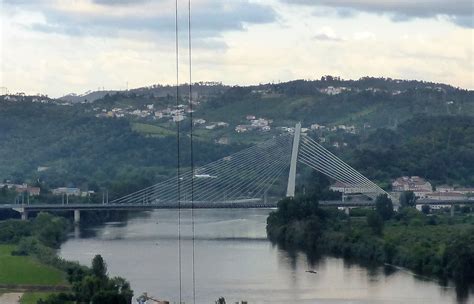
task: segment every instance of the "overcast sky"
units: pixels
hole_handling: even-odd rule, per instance
[[[284,81],[295,79],[317,79],[324,75],[333,75],[354,79],[365,76],[387,77],[442,82],[469,89],[474,89],[474,45],[473,2],[469,0],[204,0],[192,0],[193,81],[221,81],[227,84],[249,84]],[[1,63],[0,87],[7,87],[10,92],[43,93],[56,97],[73,92],[79,93],[100,88],[119,89],[131,88],[156,84],[171,84],[175,82],[175,49],[174,0],[0,0],[1,37],[0,52]],[[180,56],[180,82],[187,82],[187,1],[179,0]]]

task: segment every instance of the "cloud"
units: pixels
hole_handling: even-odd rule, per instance
[[[404,21],[416,18],[435,18],[441,16],[448,16],[448,20],[460,26],[464,27],[473,28],[474,6],[472,0],[421,0],[419,1],[407,0],[317,0],[280,0],[290,4],[295,4],[327,7],[335,9],[338,15],[342,17],[347,17],[353,15],[352,10],[363,12],[389,15],[395,21]]]
[[[172,37],[175,29],[175,20],[174,1],[170,0],[153,1],[143,0],[75,0],[74,5],[66,6],[60,2],[23,0],[16,2],[12,0],[4,0],[6,5],[20,10],[33,10],[44,15],[46,21],[29,25],[30,30],[46,33],[53,33],[71,36],[88,36],[109,37],[120,36],[126,33],[137,38],[145,37],[149,40],[151,36]],[[197,0],[192,9],[192,27],[194,38],[207,40],[219,37],[225,32],[232,31],[245,31],[248,24],[262,24],[274,22],[276,18],[276,12],[269,6],[253,3],[246,0],[239,0],[228,3],[218,0]],[[183,32],[187,30],[187,6],[181,5],[179,15],[179,23]],[[214,46],[223,45],[214,41],[199,43],[203,45]]]
[[[94,3],[104,5],[134,5],[148,1],[150,0],[93,0]]]
[[[313,37],[313,39],[321,41],[340,42],[344,40],[336,34],[332,28],[326,26],[326,27],[321,28]]]
[[[353,34],[353,39],[356,40],[374,40],[376,39],[376,35],[374,33],[366,31],[362,32],[357,32]]]

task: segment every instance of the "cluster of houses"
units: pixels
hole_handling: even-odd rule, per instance
[[[327,86],[329,87],[319,89],[320,92],[327,95],[337,95],[342,93],[343,92],[347,91],[351,91],[351,88],[343,87],[339,87]]]
[[[323,94],[330,95],[336,95],[340,94],[344,92],[348,92],[352,91],[357,92],[365,91],[374,93],[383,91],[380,89],[371,87],[364,89],[366,90],[361,90],[357,88],[343,87],[339,87],[327,86],[329,87],[319,89],[319,92]],[[390,93],[393,95],[397,95],[403,92],[399,91],[391,91]]]
[[[90,190],[86,191],[80,191],[82,190],[78,188],[68,187],[60,187],[58,188],[52,189],[51,191],[53,195],[64,196],[62,195],[69,196],[87,197],[94,194],[95,192]]]
[[[319,92],[323,94],[330,95],[336,95],[340,94],[344,92],[358,92],[356,93],[363,91],[375,93],[380,92],[384,92],[389,93],[392,95],[398,95],[403,93],[407,91],[395,90],[383,90],[378,88],[370,87],[367,88],[362,90],[358,88],[344,87],[343,86],[339,87],[329,86],[324,88],[319,89]],[[423,89],[430,90],[431,90],[439,92],[445,92],[445,90],[441,87],[435,87],[427,86]]]
[[[392,182],[392,192],[395,194],[407,191],[412,191],[417,199],[426,199],[442,201],[451,201],[464,200],[470,197],[474,197],[474,187],[457,187],[450,185],[439,185],[434,188],[430,182],[419,176],[403,176],[396,179]],[[362,193],[361,189],[353,185],[346,184],[341,182],[337,182],[330,186],[331,190],[347,194]]]
[[[457,187],[450,185],[439,185],[434,188],[430,182],[418,176],[404,176],[396,179],[392,182],[392,191],[395,192],[412,191],[417,198],[431,199],[432,200],[449,201],[462,200],[474,195],[474,188],[464,187]]]
[[[267,132],[271,130],[271,126],[270,125],[273,121],[268,119],[262,118],[256,118],[256,116],[252,115],[247,115],[246,118],[247,124],[237,125],[234,130],[238,133],[242,133],[250,131],[256,130],[264,132]]]
[[[33,103],[44,103],[42,104],[52,103],[61,104],[56,101],[52,99],[50,99],[45,95],[32,96],[32,97],[28,96],[27,97],[25,93],[16,93],[18,94],[10,95],[3,95],[3,101],[8,102],[21,102],[30,101]]]
[[[36,196],[40,195],[41,191],[42,190],[38,187],[29,186],[29,185],[22,183],[24,184],[4,183],[0,183],[0,189],[5,188],[5,187],[10,190],[13,190],[20,194],[24,193],[29,195],[30,196]]]
[[[341,130],[347,133],[356,134],[357,129],[356,128],[354,125],[342,125],[344,124],[328,127],[330,126],[326,126],[315,123],[310,126],[310,129],[313,131],[325,131],[336,132]]]
[[[119,107],[113,108],[110,110],[98,108],[92,109],[96,112],[100,112],[94,116],[101,118],[111,118],[115,117],[120,118],[128,116],[139,118],[149,118],[155,120],[163,119],[167,118],[174,122],[179,122],[185,120],[187,114],[191,113],[190,108],[184,105],[180,105],[170,108],[170,107],[163,109],[159,110],[155,110],[154,104],[149,104],[143,109],[137,109],[130,106],[124,109]]]
[[[8,183],[0,183],[0,189],[6,188],[9,190],[13,190],[20,194],[26,194],[29,196],[38,196],[42,193],[40,187],[31,186],[25,183],[20,184],[16,184],[7,182]],[[95,193],[94,191],[83,191],[78,188],[64,187],[61,187],[50,190],[53,195],[77,196],[80,197],[87,197]]]
[[[208,122],[204,119],[200,118],[193,120],[193,125],[196,126],[202,126],[206,129],[209,130],[213,130],[217,128],[224,128],[229,127],[229,123],[221,121],[220,122],[216,122],[206,123]]]

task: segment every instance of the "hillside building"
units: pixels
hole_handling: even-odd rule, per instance
[[[433,189],[431,183],[422,178],[418,176],[404,176],[398,178],[392,182],[392,191],[397,192],[409,191],[413,191],[416,197],[421,198],[426,198],[427,194],[432,193]]]

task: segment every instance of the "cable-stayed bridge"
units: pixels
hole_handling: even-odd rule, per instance
[[[353,191],[374,198],[379,195],[388,193],[326,149],[313,139],[301,133],[301,125],[297,124],[293,133],[281,135],[211,163],[195,169],[180,170],[177,176],[103,204],[21,205],[4,205],[0,208],[12,208],[22,213],[22,218],[27,218],[28,211],[67,210],[74,210],[76,222],[80,220],[80,210],[130,210],[184,208],[261,208],[276,207],[276,201],[283,196],[294,197],[295,193],[296,170],[298,162],[350,187]],[[282,181],[286,181],[286,195],[283,191]],[[269,191],[272,191],[272,202],[268,202]],[[281,183],[278,187],[274,186],[277,182]]]

